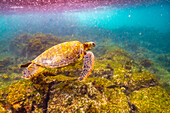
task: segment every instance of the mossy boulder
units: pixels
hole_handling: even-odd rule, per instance
[[[6,110],[10,110],[13,112],[18,112],[22,111],[29,112],[63,112],[61,111],[70,112],[98,112],[102,111],[104,112],[108,111],[112,112],[117,111],[121,112],[122,111],[128,112],[130,110],[129,109],[126,96],[122,91],[122,89],[120,88],[111,89],[107,88],[110,84],[114,84],[112,82],[106,79],[98,78],[90,78],[86,80],[88,81],[81,82],[76,79],[71,77],[67,77],[63,75],[59,75],[55,77],[55,81],[51,82],[52,83],[45,87],[40,86],[44,89],[48,88],[46,92],[44,93],[38,92],[34,86],[31,81],[23,80],[25,81],[18,82],[11,85],[2,92],[4,93],[1,94],[3,106],[0,108],[3,109],[5,105]],[[124,104],[122,104],[122,99],[123,101]]]
[[[0,73],[6,73],[8,69],[9,66],[13,64],[14,64],[14,59],[13,59],[9,57],[5,57],[7,58],[0,59]]]
[[[149,72],[146,70],[142,70],[141,67],[140,63],[136,62],[131,55],[127,53],[127,52],[120,49],[116,49],[116,50],[105,55],[97,59],[95,64],[92,76],[96,76],[109,79],[110,80],[116,85],[114,86],[120,86],[126,88],[126,93],[130,93],[130,92],[140,88],[145,87],[155,86],[159,84],[158,81],[157,77],[153,74]]]
[[[54,36],[50,34],[46,34],[38,33],[33,35],[29,34],[23,34],[18,37],[13,39],[12,41],[11,39],[10,46],[10,50],[13,50],[10,52],[14,52],[13,53],[18,55],[21,56],[27,57],[29,59],[35,58],[37,55],[41,54],[41,53],[54,45],[58,44],[65,41],[63,38]]]
[[[0,69],[3,67],[13,64],[13,59],[9,57],[7,57],[3,59],[0,59]]]
[[[3,104],[0,103],[0,111],[3,113],[7,113],[7,111],[5,107],[4,108]]]
[[[20,112],[21,110],[25,112],[64,112],[116,112],[153,112],[151,111],[159,112],[163,111],[167,112],[169,110],[169,100],[170,96],[164,89],[159,86],[159,82],[156,76],[148,71],[141,67],[140,63],[136,62],[131,55],[124,51],[120,49],[116,49],[109,53],[96,59],[94,69],[91,76],[84,81],[78,81],[77,76],[80,74],[82,66],[82,62],[67,67],[61,68],[56,71],[48,69],[38,74],[34,77],[29,80],[23,80],[12,84],[5,89],[0,91],[0,110],[10,110],[13,112]],[[161,106],[159,102],[163,103]]]
[[[122,112],[120,111],[128,112],[129,110],[129,108],[127,102],[128,101],[125,94],[123,92],[122,93],[120,88],[112,89],[107,89],[108,84],[112,84],[109,80],[105,79],[97,78],[91,78],[84,82],[74,81],[66,81],[59,84],[55,85],[51,88],[50,95],[50,99],[48,103],[48,110],[46,111],[53,112],[63,112],[61,111],[68,112],[94,112],[92,113],[101,112],[113,112],[117,111]],[[123,100],[123,103],[120,101]]]
[[[170,112],[170,95],[164,90],[166,89],[164,89],[159,86],[156,87],[144,88],[143,88],[139,90],[137,90],[133,92],[129,95],[131,102],[132,103],[136,105],[140,112],[144,112],[146,113],[150,112],[161,113],[159,112],[163,113],[167,113]]]
[[[39,108],[35,105],[39,105],[42,103],[40,103],[41,98],[39,94],[32,86],[32,82],[31,81],[27,81],[23,80],[25,81],[20,81],[12,84],[7,87],[7,88],[1,91],[4,91],[0,93],[1,95],[0,97],[1,101],[0,101],[3,105],[6,110],[14,112],[31,112],[33,108],[35,112],[37,110],[39,111],[41,111],[36,108]],[[0,109],[0,111],[2,110],[4,109]]]

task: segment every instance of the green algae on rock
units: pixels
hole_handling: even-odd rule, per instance
[[[10,57],[5,57],[7,58],[0,59],[0,73],[7,73],[8,72],[8,68],[14,63],[14,59]]]
[[[4,73],[1,74],[0,72],[0,89],[4,89],[5,88],[9,85],[15,82],[20,80],[21,78],[21,74],[15,73],[8,74]]]
[[[170,112],[170,97],[168,93],[162,88],[159,86],[156,87],[144,88],[143,88],[139,90],[133,92],[129,95],[130,97],[131,103],[135,104],[138,108],[140,112],[153,112],[157,113],[159,112],[166,113]]]
[[[132,112],[153,112],[151,111],[160,112],[162,111],[167,112],[169,111],[169,100],[170,96],[166,91],[159,86],[159,82],[156,76],[142,68],[141,67],[140,63],[136,62],[131,55],[121,49],[117,49],[112,51],[109,53],[96,59],[94,69],[91,76],[82,82],[78,81],[77,78],[78,75],[81,71],[82,61],[78,64],[62,68],[56,71],[52,70],[45,70],[41,73],[37,74],[38,75],[30,80],[26,80],[19,82],[14,83],[6,88],[4,91],[0,90],[0,110],[5,108],[5,106],[9,106],[7,107],[14,112],[18,112],[21,110],[23,110],[35,113],[40,112],[99,112],[125,112],[123,113]],[[161,101],[162,105],[159,105]]]
[[[128,112],[129,110],[128,106],[127,101],[126,95],[119,89],[113,89],[107,90],[107,88],[104,83],[106,83],[106,85],[111,84],[112,84],[109,80],[100,78],[89,78],[91,79],[86,79],[88,80],[84,82],[74,81],[66,81],[57,85],[54,85],[51,90],[50,93],[51,94],[50,99],[48,105],[48,111],[51,112],[62,112],[60,111],[69,112],[113,112],[117,111],[122,112],[120,111]],[[100,90],[98,85],[102,85],[99,83],[102,82],[103,80],[103,91]],[[122,100],[124,103],[123,105],[121,102]],[[96,83],[91,83],[94,82]],[[116,96],[119,95],[121,96]]]
[[[6,88],[2,95],[3,97],[3,102],[13,112],[26,111],[31,112],[41,112],[45,110],[45,111],[52,112],[63,112],[61,111],[70,112],[68,111],[76,112],[83,111],[87,112],[91,112],[93,111],[97,112],[104,111],[102,112],[108,111],[112,112],[113,111],[121,111],[123,110],[127,112],[129,111],[126,95],[118,88],[116,89],[108,89],[107,91],[107,86],[113,83],[109,81],[110,80],[99,78],[91,78],[85,82],[80,82],[76,80],[71,77],[66,77],[62,75],[57,75],[59,76],[55,76],[55,79],[49,88],[48,91],[43,94],[38,92],[34,89],[34,85],[29,81],[24,81],[18,82],[9,86],[10,87]],[[100,84],[101,83],[103,87],[101,91]],[[42,87],[42,85],[40,84],[42,88],[48,88],[46,87]],[[61,79],[61,78],[65,78],[66,79]],[[20,87],[21,88],[16,88],[16,87]],[[124,104],[121,103],[124,102]],[[48,106],[45,105],[48,104]],[[61,80],[63,81],[58,81]],[[116,96],[119,95],[121,96]]]
[[[134,90],[139,88],[146,87],[154,86],[159,84],[157,78],[154,74],[152,74],[145,70],[140,70],[140,64],[137,63],[133,58],[133,57],[126,52],[120,49],[118,49],[97,59],[96,58],[96,63],[94,67],[93,76],[98,76],[106,78],[110,80],[117,85],[123,87],[127,88],[129,90],[125,90],[129,92],[126,93],[129,93]]]
[[[2,94],[1,92],[1,103],[3,103],[6,108],[12,110],[12,112],[31,112],[32,108],[33,106],[35,110],[36,108],[35,102],[37,105],[37,103],[40,104],[39,101],[39,99],[41,99],[38,94],[38,93],[32,86],[32,82],[30,81],[20,81],[16,83],[14,83],[10,85],[5,89],[4,89]],[[34,103],[34,107],[33,105]]]
[[[44,51],[52,46],[65,41],[65,40],[60,37],[56,37],[50,34],[46,34],[38,33],[33,35],[29,34],[23,34],[16,38],[12,40],[11,39],[10,46],[10,47],[13,53],[20,55],[20,56],[29,57],[29,59],[38,55]]]
[[[7,113],[8,112],[3,105],[3,104],[0,103],[0,111],[3,113]]]

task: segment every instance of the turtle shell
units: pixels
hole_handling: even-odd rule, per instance
[[[66,66],[77,61],[80,61],[84,56],[84,48],[83,44],[78,41],[71,41],[69,42],[65,42],[54,46],[50,48],[41,54],[36,58],[32,61],[32,63],[37,64],[44,67],[49,68],[54,68]]]

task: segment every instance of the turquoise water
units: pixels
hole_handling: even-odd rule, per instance
[[[145,6],[147,5],[141,6],[132,6],[134,5],[124,7],[108,6],[102,6],[89,9],[84,9],[78,10],[78,9],[66,11],[62,11],[61,13],[57,12],[46,12],[40,13],[36,12],[22,13],[4,14],[4,13],[0,15],[0,34],[1,38],[3,38],[11,36],[18,33],[22,33],[27,32],[34,33],[39,32],[48,33],[50,32],[56,34],[61,30],[69,31],[73,27],[97,27],[99,28],[112,30],[117,29],[121,27],[145,27],[152,28],[161,32],[166,33],[164,32],[169,32],[170,26],[170,13],[169,15],[170,6],[168,2],[164,3],[159,3],[151,5]],[[58,33],[58,35],[62,34],[67,35],[71,35],[66,33]]]
[[[5,10],[0,12],[0,58],[13,57],[21,57],[12,50],[16,47],[11,46],[11,44],[16,38],[25,33],[35,34],[36,33],[42,33],[47,34],[51,33],[52,35],[64,37],[70,37],[69,40],[75,40],[94,41],[97,45],[96,50],[104,54],[102,48],[105,46],[111,47],[113,46],[117,46],[131,53],[137,59],[146,58],[152,61],[156,64],[161,64],[160,67],[163,68],[163,77],[168,78],[170,69],[169,58],[170,51],[169,47],[170,43],[170,2],[157,2],[150,4],[149,2],[144,4],[122,4],[104,5],[100,5],[91,7],[83,8],[78,8],[58,10],[49,10],[45,11],[45,9],[34,10],[30,11],[21,7],[12,7],[12,10]],[[102,42],[107,42],[107,45],[106,45]],[[100,56],[98,53],[96,56]],[[139,50],[141,53],[139,54]],[[161,59],[162,61],[158,60]]]
[[[170,9],[169,4],[155,4],[157,5],[136,7],[131,6],[127,7],[118,7],[118,8],[113,6],[107,7],[99,7],[85,11],[77,12],[73,12],[70,14],[68,14],[68,15],[73,17],[73,19],[77,18],[77,21],[84,26],[88,26],[92,27],[96,26],[101,28],[110,29],[112,30],[113,29],[119,28],[123,26],[136,27],[151,27],[159,31],[164,32],[168,32],[170,27],[170,15],[169,13]],[[67,17],[67,13],[65,14]]]

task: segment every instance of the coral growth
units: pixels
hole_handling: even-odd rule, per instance
[[[12,40],[11,39],[10,46],[10,47],[13,53],[18,54],[20,56],[24,56],[28,58],[29,59],[31,59],[35,57],[47,49],[51,47],[52,47],[52,46],[65,41],[65,40],[59,37],[56,37],[50,34],[45,34],[39,33],[37,34],[32,35],[30,34],[23,34],[16,38]]]
[[[0,69],[5,68],[5,67],[13,64],[13,59],[9,57],[7,57],[3,59],[0,59]],[[3,70],[0,71],[1,73]]]
[[[151,67],[153,64],[153,62],[149,61],[151,60],[145,59],[141,61],[140,60],[140,64],[145,67]]]
[[[170,109],[169,110],[170,106],[170,103],[169,105],[170,99],[170,97],[168,93],[166,93],[166,91],[162,88],[158,86],[157,87],[143,88],[141,90],[135,91],[134,92],[130,94],[130,99],[132,104],[136,105],[140,112],[163,112],[168,113]]]
[[[160,55],[156,57],[156,60],[159,61],[157,62],[161,64],[161,66],[162,66],[170,72],[170,54],[162,54],[164,55]]]
[[[94,69],[91,76],[84,81],[78,81],[77,77],[81,71],[82,62],[66,67],[61,68],[57,70],[47,69],[33,77],[29,80],[25,80],[14,83],[9,86],[5,89],[0,91],[0,110],[10,110],[13,112],[20,112],[22,109],[22,112],[86,112],[153,112],[167,112],[170,110],[169,103],[170,96],[166,91],[159,86],[159,82],[156,76],[143,69],[140,69],[141,66],[140,63],[136,62],[132,56],[125,51],[120,49],[116,49],[111,51],[103,56],[96,58],[95,63]]]
[[[140,48],[139,45],[131,44],[124,47],[130,46],[140,58],[136,58],[127,52],[117,47],[113,46],[112,39],[104,40],[99,47],[96,47],[93,51],[96,55],[94,69],[91,74],[86,80],[81,82],[77,79],[81,72],[83,63],[82,61],[68,66],[57,69],[45,69],[31,78],[30,80],[19,80],[21,75],[21,69],[18,68],[18,65],[26,62],[34,58],[45,50],[52,46],[65,41],[65,39],[48,34],[39,33],[34,35],[28,34],[24,34],[11,41],[10,46],[10,50],[17,55],[15,58],[8,58],[0,59],[0,111],[5,112],[45,112],[43,113],[50,112],[167,112],[170,110],[169,104],[170,96],[160,85],[167,87],[169,87],[167,83],[158,80],[156,75],[149,72],[148,69],[152,68],[153,72],[159,73],[162,68],[155,68],[156,64],[149,60],[148,57],[140,52],[144,50],[150,52],[145,49]],[[160,60],[160,64],[168,70],[169,64],[168,66],[169,55],[161,55],[154,60]],[[122,39],[125,43],[126,39]],[[118,42],[122,40],[117,40]]]

